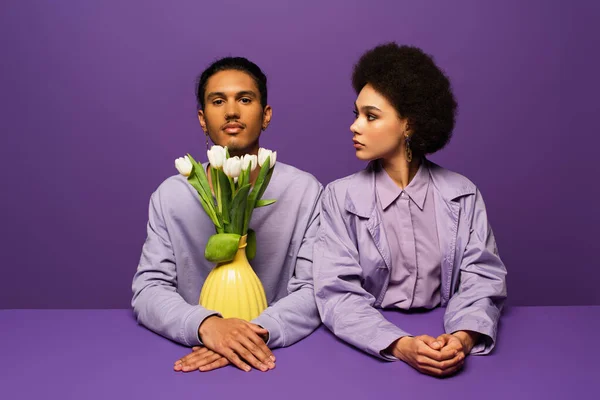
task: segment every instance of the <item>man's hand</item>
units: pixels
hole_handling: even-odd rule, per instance
[[[189,372],[197,370],[205,372],[223,367],[229,364],[229,361],[224,357],[205,347],[193,347],[193,351],[191,353],[175,362],[174,369],[176,371]]]
[[[251,370],[251,366],[262,371],[266,371],[275,368],[275,358],[271,351],[266,345],[260,335],[267,335],[268,331],[256,325],[240,319],[230,318],[221,318],[217,316],[213,316],[208,318],[200,325],[199,334],[202,341],[207,348],[223,356],[231,363],[241,369],[248,372]]]
[[[397,358],[407,363],[420,372],[437,377],[441,377],[450,375],[456,372],[461,368],[464,361],[464,356],[453,347],[443,346],[446,343],[427,335],[423,335],[416,337],[405,336],[399,339],[390,345],[388,351]]]

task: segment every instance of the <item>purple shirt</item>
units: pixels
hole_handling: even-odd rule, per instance
[[[204,319],[218,313],[198,305],[201,288],[207,276],[214,266],[204,258],[204,250],[209,237],[215,233],[214,225],[201,206],[197,192],[182,175],[176,175],[165,180],[151,196],[146,239],[139,264],[133,280],[133,293],[132,306],[139,323],[170,339],[188,346],[199,345],[198,328]],[[278,200],[272,205],[254,210],[250,226],[257,235],[257,256],[249,262],[264,286],[269,307],[252,322],[262,326],[269,331],[268,347],[283,347],[302,339],[319,326],[320,320],[314,298],[312,271],[313,246],[319,224],[320,198],[323,186],[311,175],[288,165],[277,162],[269,185],[264,194],[264,198]]]
[[[440,305],[441,261],[432,190],[428,166],[422,162],[417,173],[407,187],[402,189],[394,182],[384,169],[377,172],[375,178],[376,195],[378,199],[377,204],[386,234],[391,254],[390,280],[381,307],[407,309],[420,307],[433,308]]]

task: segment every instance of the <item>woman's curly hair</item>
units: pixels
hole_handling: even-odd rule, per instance
[[[353,87],[357,94],[368,84],[387,99],[395,108],[400,117],[408,119],[409,127],[413,133],[410,139],[411,151],[421,155],[433,153],[443,148],[450,140],[455,123],[457,106],[448,77],[435,64],[432,58],[417,47],[407,46],[400,46],[392,42],[375,47],[363,54],[354,68],[352,78]]]

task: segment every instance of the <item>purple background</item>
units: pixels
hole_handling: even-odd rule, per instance
[[[227,55],[245,55],[262,67],[269,77],[269,95],[275,118],[260,143],[279,152],[279,159],[312,173],[325,184],[364,167],[354,156],[349,133],[354,97],[349,81],[352,65],[365,49],[390,40],[419,46],[431,53],[452,79],[461,110],[452,143],[431,159],[472,179],[483,193],[502,256],[508,268],[509,302],[514,305],[600,304],[600,266],[592,248],[600,234],[597,163],[600,59],[594,41],[600,34],[597,2],[519,1],[489,2],[405,1],[200,1],[4,1],[0,7],[0,107],[2,195],[0,308],[128,308],[131,282],[144,240],[149,196],[162,180],[175,173],[172,160],[188,151],[205,160],[203,138],[195,114],[194,79],[215,58]]]

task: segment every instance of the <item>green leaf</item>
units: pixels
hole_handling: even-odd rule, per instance
[[[217,170],[211,167],[209,167],[213,189],[214,195],[216,199],[217,207],[220,212],[222,212],[222,206],[220,200],[219,183],[217,175]]]
[[[205,211],[215,226],[217,231],[221,231],[223,227],[220,221],[221,219],[217,214],[209,184],[203,165],[196,162],[190,154],[187,154],[193,166],[191,174],[187,179],[190,184],[195,188],[199,195],[201,203]]]
[[[251,185],[247,184],[238,189],[233,198],[232,205],[231,203],[230,225],[229,229],[231,233],[243,234],[245,232],[241,229],[244,227],[244,217],[246,209],[246,205],[248,200],[248,192],[250,191]]]
[[[218,263],[227,262],[233,260],[238,249],[241,236],[236,234],[226,233],[219,233],[210,237],[205,249],[205,257],[208,261]]]
[[[255,258],[256,252],[257,243],[256,238],[256,234],[252,229],[248,229],[247,236],[246,257],[247,255],[248,260],[251,260]]]
[[[242,170],[239,177],[238,176],[238,181],[237,183],[239,187],[241,187],[245,185],[249,182],[249,171],[247,170],[243,170],[242,168]]]
[[[262,185],[257,197],[258,200],[260,200],[264,194],[272,177],[275,166],[269,170],[266,177],[264,182]]]
[[[276,202],[276,199],[261,199],[256,202],[255,207],[256,208],[267,206],[272,204]]]
[[[203,165],[196,162],[191,155],[187,154],[189,158],[192,163],[192,171],[187,180],[192,184],[199,194],[203,196],[207,201],[212,200],[212,195],[206,174]]]
[[[230,211],[232,198],[232,194],[231,187],[229,179],[226,175],[222,170],[218,170],[217,172],[221,196],[222,208],[222,214],[223,220],[225,224],[230,224]]]
[[[245,212],[243,229],[242,232],[244,232],[248,229],[252,214],[254,208],[259,197],[258,196],[269,172],[270,160],[269,156],[265,161],[262,166],[251,193],[248,198],[248,203]]]

